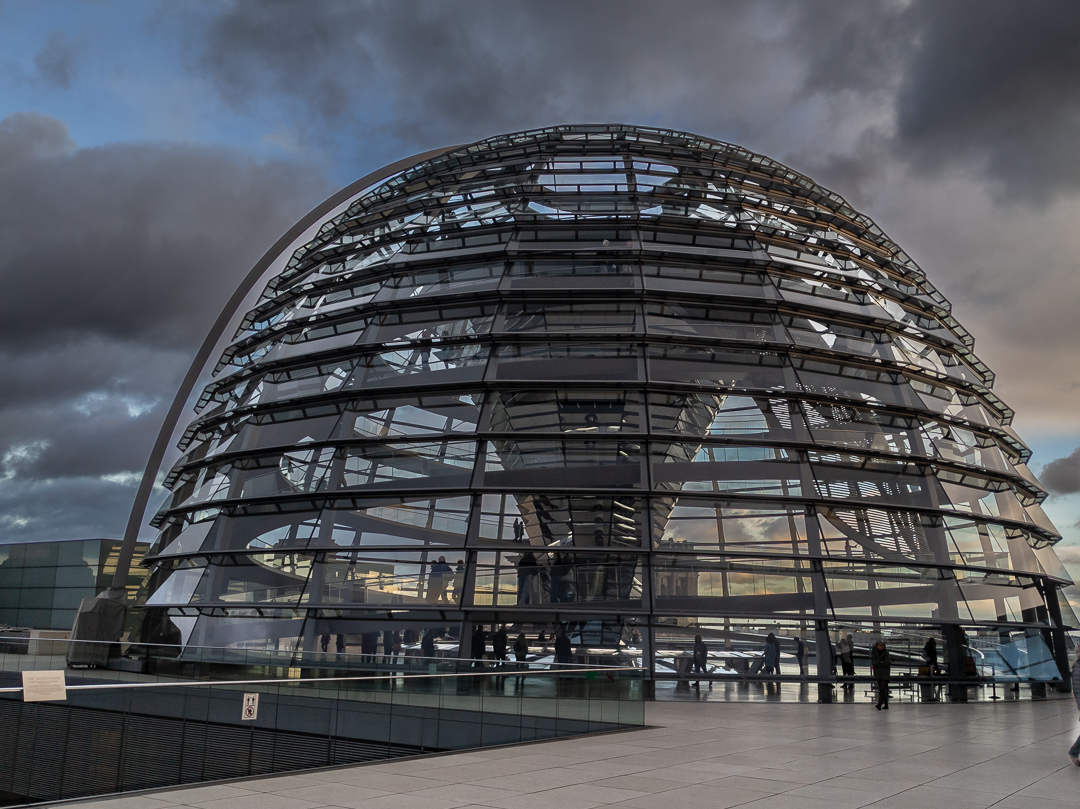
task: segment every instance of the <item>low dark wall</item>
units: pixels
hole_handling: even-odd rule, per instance
[[[257,720],[241,721],[242,691],[170,688],[69,691],[68,703],[24,703],[15,699],[0,699],[0,805],[13,805],[377,760],[415,754],[514,743],[616,729],[617,723],[564,718],[485,713],[478,710],[418,706],[290,694],[260,693]]]

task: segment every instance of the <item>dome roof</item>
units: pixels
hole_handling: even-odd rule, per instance
[[[1046,495],[1024,464],[1030,453],[1009,426],[1013,413],[992,391],[993,374],[974,353],[974,342],[920,268],[869,219],[808,177],[740,147],[679,132],[618,125],[551,127],[449,148],[336,197],[266,267],[258,300],[233,314],[236,330],[218,358],[166,482],[174,493],[158,514],[150,611],[170,618],[190,642],[213,644],[288,637],[312,649],[312,638],[332,631],[351,638],[393,627],[454,634],[476,624],[576,625],[582,640],[616,658],[636,657],[661,674],[691,629],[737,645],[770,629],[820,645],[830,632],[875,631],[910,639],[965,630],[995,656],[1013,633],[1051,621],[1064,572],[1050,547],[1059,537],[1039,506]],[[462,567],[446,574],[438,558]]]

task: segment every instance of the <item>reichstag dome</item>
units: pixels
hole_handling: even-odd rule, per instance
[[[913,656],[933,636],[947,661],[1038,679],[1059,676],[1074,615],[1059,590],[1070,582],[1052,547],[1060,537],[1039,505],[1046,494],[1025,464],[1030,452],[1009,426],[1013,413],[991,388],[995,377],[922,269],[871,220],[797,171],[740,147],[685,133],[621,125],[541,128],[432,152],[379,171],[330,200],[281,241],[228,312],[228,329],[203,368],[206,384],[190,421],[176,430],[183,454],[165,478],[172,495],[156,515],[143,637],[192,645],[297,650],[366,651],[365,639],[399,632],[407,654],[426,633],[438,638],[438,655],[467,657],[476,627],[525,633],[538,660],[547,650],[543,638],[566,631],[576,662],[642,663],[657,678],[675,675],[698,634],[705,639],[714,673],[739,672],[773,632],[788,674],[801,644],[819,661],[810,675],[828,673],[824,649],[850,634],[865,647],[877,636]]]

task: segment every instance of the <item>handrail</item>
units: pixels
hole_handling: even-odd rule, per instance
[[[197,680],[139,683],[119,683],[72,685],[65,686],[67,690],[105,690],[130,688],[193,687],[281,684],[292,685],[303,683],[352,682],[367,682],[387,680],[418,679],[443,679],[463,677],[489,677],[494,675],[521,676],[526,673],[553,676],[594,672],[609,674],[613,672],[644,671],[644,667],[596,667],[581,669],[554,669],[542,670],[510,669],[432,674],[395,674],[364,677],[286,678],[273,679],[201,681]],[[18,693],[24,690],[22,686],[0,688],[0,693]]]

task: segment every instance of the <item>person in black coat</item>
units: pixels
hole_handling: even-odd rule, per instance
[[[505,627],[501,627],[492,634],[492,649],[495,660],[501,662],[507,660],[507,645],[508,641],[507,634]]]
[[[930,637],[924,646],[923,651],[923,656],[926,661],[929,668],[929,673],[931,676],[937,674],[938,660],[938,651],[935,637]]]
[[[538,573],[538,562],[536,556],[531,552],[526,552],[521,555],[517,564],[517,604],[533,604],[533,595],[532,588],[533,582]]]
[[[555,640],[555,662],[558,664],[570,664],[572,657],[572,647],[570,639],[566,634],[565,629],[561,629]]]
[[[692,655],[692,673],[704,674],[708,673],[707,665],[708,655],[708,649],[701,635],[696,635],[695,637]],[[712,687],[711,681],[708,687]],[[697,684],[700,685],[700,679]]]
[[[474,667],[480,668],[484,667],[483,659],[486,653],[487,633],[482,625],[477,625],[471,637],[471,656],[474,662]]]
[[[885,644],[884,640],[878,640],[871,652],[872,673],[877,683],[877,703],[875,707],[879,710],[889,708],[888,702],[889,684],[891,673],[891,655]]]
[[[526,661],[529,649],[528,642],[525,633],[519,633],[512,647],[517,661],[519,663],[527,662]]]

